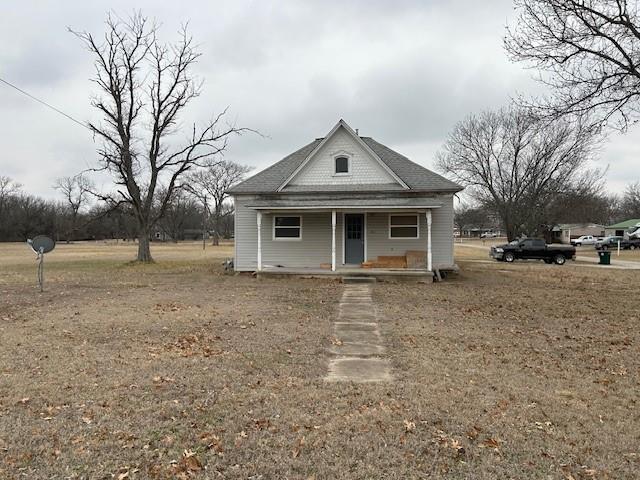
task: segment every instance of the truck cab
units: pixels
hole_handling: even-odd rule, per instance
[[[571,244],[575,246],[590,245],[594,245],[597,243],[598,239],[595,237],[591,235],[584,235],[570,241]]]
[[[555,263],[561,266],[568,259],[575,260],[576,249],[572,246],[562,245],[547,245],[543,239],[533,238],[524,238],[526,239],[516,240],[504,245],[492,247],[490,252],[490,256],[499,261],[504,261],[510,263],[517,259],[527,259],[542,260],[546,263]]]

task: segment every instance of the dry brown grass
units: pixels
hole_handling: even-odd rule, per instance
[[[637,271],[597,271],[588,267],[484,263],[485,251],[459,258],[464,271],[459,277],[437,285],[378,284],[374,290],[397,379],[393,384],[365,385],[327,384],[321,380],[326,370],[325,347],[330,344],[330,321],[341,286],[330,280],[265,280],[223,275],[219,263],[233,252],[231,247],[208,248],[204,255],[198,244],[152,246],[157,265],[127,264],[136,249],[133,245],[61,245],[46,259],[46,293],[36,293],[34,259],[24,245],[0,245],[0,478],[20,478],[264,478],[634,478],[640,466],[637,403],[639,384]]]
[[[618,255],[617,249],[613,248],[615,249],[610,249],[611,255],[611,259],[614,263],[616,259],[622,260],[635,261],[640,261],[640,249],[621,250]],[[593,257],[598,258],[598,253],[594,246],[585,246],[583,247],[577,247],[577,255]]]

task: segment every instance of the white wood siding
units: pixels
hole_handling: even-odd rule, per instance
[[[341,185],[364,184],[388,184],[397,182],[378,162],[341,127],[335,133],[316,153],[309,162],[291,181],[290,185]],[[350,159],[350,175],[334,175],[334,155],[347,153]]]
[[[454,221],[453,194],[440,196],[440,199],[443,203],[442,207],[432,211],[432,240],[433,266],[452,266],[454,263],[454,252],[453,235]]]
[[[263,214],[262,223],[262,257],[263,267],[279,265],[287,267],[304,267],[319,268],[321,263],[331,263],[331,212],[296,212],[302,216],[303,232],[301,241],[274,241],[272,237],[273,214]],[[368,212],[367,217],[367,259],[373,260],[382,255],[404,255],[407,250],[419,250],[426,251],[427,239],[426,219],[424,213],[419,213],[420,229],[420,239],[388,239],[388,224],[389,212]],[[235,268],[239,271],[255,271],[257,267],[257,212],[246,207],[254,197],[243,195],[234,197],[236,211],[235,224]],[[440,208],[432,210],[432,252],[434,266],[453,266],[453,194],[437,197],[444,205]],[[343,215],[340,211],[337,216],[336,235],[336,261],[338,266],[343,263]],[[283,212],[277,215],[287,215]]]
[[[331,236],[332,232],[330,212],[314,212],[294,213],[302,216],[302,240],[273,240],[273,219],[275,215],[286,216],[287,212],[281,212],[276,214],[268,213],[263,214],[261,231],[262,253],[262,262],[263,268],[271,266],[298,267],[308,267],[319,268],[322,263],[331,263]],[[257,213],[253,210],[244,207],[251,198],[247,196],[236,196],[235,238],[236,248],[235,269],[241,271],[253,271],[257,269]],[[336,253],[337,263],[341,262],[341,246],[342,224],[339,217],[336,228]]]
[[[389,212],[368,212],[367,217],[367,254],[368,260],[375,260],[378,256],[397,255],[405,255],[407,250],[419,250],[427,252],[427,225],[425,213],[419,213],[419,239],[389,239]],[[443,202],[443,207],[432,210],[432,253],[434,266],[453,266],[453,195],[437,197]],[[393,212],[394,215],[402,212]]]

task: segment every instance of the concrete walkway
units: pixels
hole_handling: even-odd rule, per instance
[[[392,381],[390,361],[385,357],[386,350],[384,346],[380,332],[377,313],[372,300],[373,283],[347,283],[344,287],[343,295],[339,305],[337,319],[332,322],[333,337],[331,346],[328,350],[330,357],[328,373],[324,380],[331,381],[370,382]]]

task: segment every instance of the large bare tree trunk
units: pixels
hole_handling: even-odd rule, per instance
[[[221,209],[219,205],[220,204],[216,204],[215,212],[214,227],[215,231],[213,237],[213,241],[212,245],[217,246],[219,246],[220,236],[220,221]]]
[[[150,250],[150,233],[144,229],[141,229],[140,231],[137,256],[137,261],[147,263],[152,263],[153,261]]]

